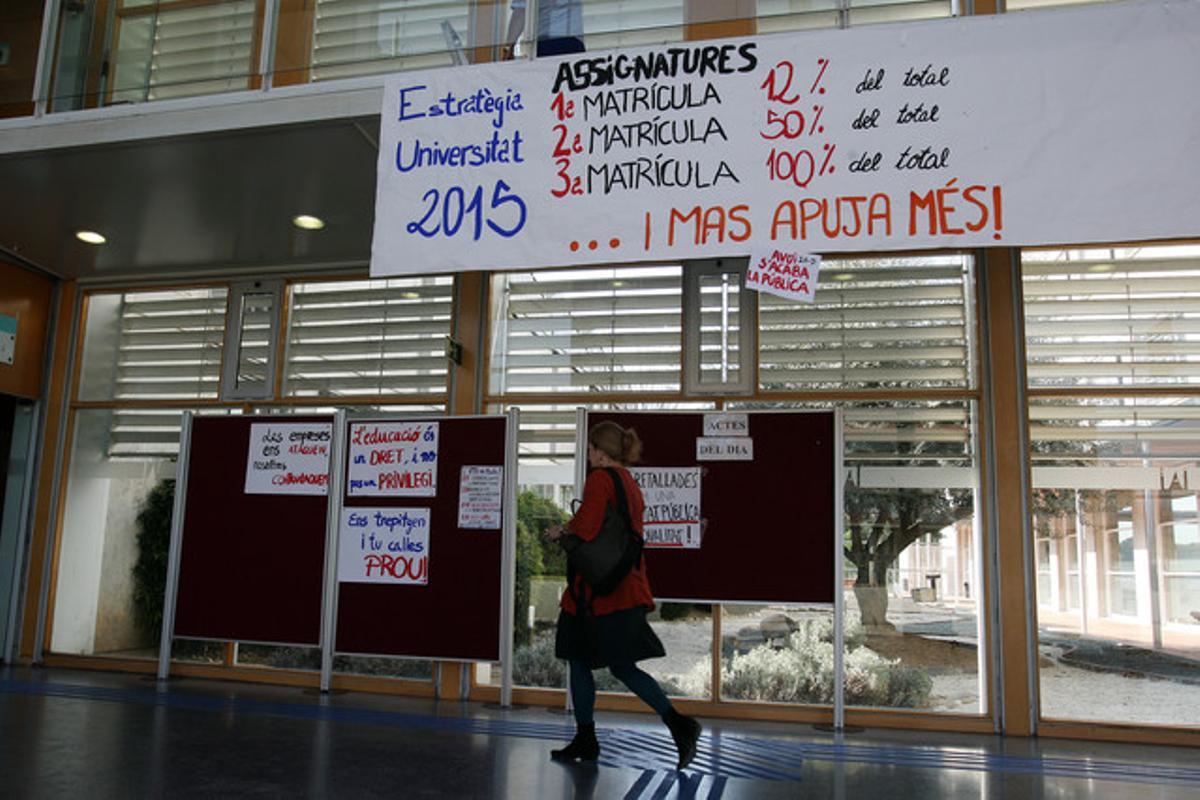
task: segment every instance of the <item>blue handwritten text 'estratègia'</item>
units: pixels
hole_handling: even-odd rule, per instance
[[[524,110],[520,93],[508,87],[503,95],[495,94],[485,86],[464,97],[458,97],[451,91],[420,109],[424,102],[417,97],[425,92],[427,85],[414,85],[400,89],[398,122],[427,117],[453,117],[476,114],[487,114],[492,116],[491,124],[497,129],[503,128],[505,112],[518,112]],[[415,95],[410,99],[409,94]]]

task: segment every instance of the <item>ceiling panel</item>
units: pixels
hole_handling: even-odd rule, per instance
[[[373,217],[378,117],[248,129],[85,147],[64,148],[0,156],[0,246],[50,272],[68,278],[97,279],[151,278],[211,270],[315,266],[369,261]],[[299,231],[290,221],[300,213],[316,215],[328,223],[320,232]],[[73,234],[80,229],[98,230],[109,239],[106,245],[92,246],[78,241]]]

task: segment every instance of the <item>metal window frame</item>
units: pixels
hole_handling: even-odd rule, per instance
[[[689,396],[708,396],[715,395],[734,396],[751,395],[757,390],[758,340],[758,294],[747,290],[745,279],[748,257],[689,260],[683,264],[683,303],[682,332],[684,354],[682,384],[685,394]],[[704,384],[701,380],[701,280],[706,277],[737,274],[740,323],[737,342],[740,361],[737,380]]]
[[[284,280],[276,278],[230,283],[227,304],[227,320],[224,343],[224,355],[219,394],[220,400],[261,400],[274,398],[280,336],[281,332],[281,310],[284,300]],[[242,310],[245,297],[253,294],[271,294],[273,298],[269,337],[264,373],[266,377],[261,385],[239,387],[237,380],[241,354]]]

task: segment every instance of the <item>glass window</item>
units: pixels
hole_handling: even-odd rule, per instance
[[[493,296],[490,390],[493,394],[568,392],[640,392],[677,391],[680,387],[681,355],[681,270],[680,266],[627,268],[581,269],[496,275],[493,284]]]
[[[448,362],[445,353],[446,337],[451,334],[454,279],[449,276],[363,281],[334,281],[295,283],[291,288],[283,393],[286,398],[445,394],[447,388]]]
[[[282,281],[257,281],[232,285],[225,351],[225,365],[221,399],[269,399],[275,395],[276,354],[278,349],[280,309],[283,285]]]
[[[202,289],[168,290],[89,295],[78,398],[89,401],[148,400],[189,400],[217,398],[225,323],[227,289],[221,287]]]
[[[1176,246],[1026,253],[1023,262],[1027,366],[1030,388],[1200,385],[1200,311],[1191,304],[1200,298],[1200,248]]]
[[[684,37],[684,0],[581,0],[584,41],[587,51],[592,51],[640,46],[682,41]]]
[[[684,273],[685,309],[685,328],[683,337],[686,393],[700,395],[723,394],[727,396],[752,394],[754,386],[754,357],[758,293],[743,289],[747,262],[743,259],[718,259],[687,262]]]
[[[845,540],[847,705],[910,708],[930,711],[975,714],[986,712],[980,608],[981,562],[975,499],[978,471],[974,441],[975,407],[970,401],[922,402],[843,402],[845,487]],[[832,668],[813,654],[830,647],[831,613],[780,606],[761,609],[762,614],[785,616],[795,635],[787,640],[785,656],[804,670],[791,681],[820,683],[822,669]],[[731,675],[722,675],[722,696],[732,699],[738,671],[749,666],[729,656],[744,651],[723,646],[723,660]],[[771,403],[770,407],[818,407],[814,404]],[[722,627],[723,640],[738,631]],[[759,404],[730,404],[731,408],[764,406]],[[754,646],[775,649],[775,644],[761,643]],[[786,702],[830,702],[801,699]]]
[[[1113,2],[1113,0],[1005,0],[1004,9],[1009,12],[1041,9],[1068,6],[1099,3],[1104,2]]]
[[[561,595],[566,585],[566,562],[560,547],[543,539],[545,528],[568,519],[575,488],[576,406],[521,404],[518,440],[518,518],[517,573],[514,655],[514,681],[517,685],[565,688],[565,664],[555,658],[553,637]],[[711,692],[704,676],[711,674],[711,608],[707,605],[661,603],[649,622],[666,646],[667,658],[644,662],[641,666],[657,678],[669,694],[693,697],[708,697]],[[615,403],[589,405],[590,409],[655,410],[709,410],[712,403],[675,403],[669,404]],[[481,683],[499,685],[500,671],[493,665],[480,665],[475,678]],[[600,691],[625,691],[605,670],[595,673]],[[492,410],[497,413],[507,410],[498,406]]]
[[[254,0],[201,0],[197,2],[168,6],[120,3],[114,28],[115,48],[111,95],[105,103],[124,103],[249,89],[249,77],[258,70],[253,60],[257,47],[256,4]]]
[[[449,66],[467,62],[462,43],[471,41],[471,20],[470,3],[465,0],[317,0],[312,29],[312,80],[324,80],[366,74]]]
[[[972,348],[973,260],[965,255],[898,259],[829,259],[822,264],[815,303],[805,306],[766,294],[759,297],[759,383],[765,391],[966,388],[974,385],[974,357]]]
[[[958,0],[757,0],[758,33],[825,28],[949,17],[958,11]]]
[[[74,413],[72,444],[62,519],[50,649],[54,653],[154,658],[158,653],[173,503],[181,410],[155,414],[157,428],[173,431],[153,448],[143,436],[136,448],[112,442],[112,432],[118,430],[113,409],[80,409]]]
[[[1160,564],[1164,577],[1163,591],[1166,596],[1166,622],[1196,626],[1200,623],[1200,527],[1197,516],[1197,497],[1191,490],[1180,487],[1168,490],[1183,495],[1170,497],[1169,518],[1162,524],[1159,545],[1162,551]]]
[[[1077,498],[1056,508],[1072,536],[1066,553],[1068,605],[1050,610],[1039,596],[1040,699],[1044,717],[1143,724],[1198,725],[1200,629],[1197,562],[1189,556],[1198,547],[1195,484],[1200,477],[1200,398],[1189,393],[1200,380],[1200,336],[1190,303],[1200,276],[1200,248],[1193,245],[1024,252],[1022,263],[1035,515],[1047,495],[1070,494]],[[1131,395],[1121,390],[1129,386],[1152,389],[1152,394]],[[1054,395],[1059,387],[1073,390],[1072,396]]]

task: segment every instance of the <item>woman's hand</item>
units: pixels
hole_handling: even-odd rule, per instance
[[[545,538],[553,543],[557,541],[563,536],[563,526],[560,524],[555,524],[548,527],[545,531]]]

